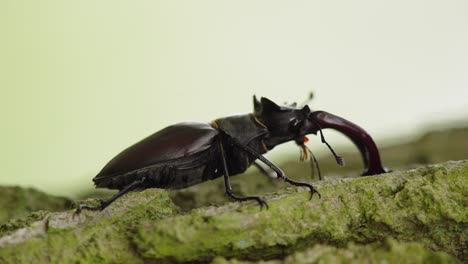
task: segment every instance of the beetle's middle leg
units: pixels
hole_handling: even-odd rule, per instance
[[[224,173],[225,186],[226,190],[226,195],[235,200],[239,201],[256,200],[259,204],[262,209],[264,205],[267,209],[269,208],[267,203],[261,197],[257,196],[252,196],[240,197],[233,194],[232,189],[230,182],[229,174],[227,165],[225,152],[223,147],[221,143],[220,145],[222,162]]]
[[[133,182],[126,186],[116,194],[109,199],[101,202],[101,204],[97,206],[92,206],[81,204],[78,206],[74,214],[75,215],[79,215],[83,209],[87,210],[96,211],[101,211],[104,209],[117,199],[130,191],[135,189],[141,186],[141,184],[146,180],[146,176],[142,178]]]
[[[267,159],[257,152],[249,147],[242,144],[233,138],[232,137],[232,142],[240,148],[247,152],[255,157],[260,160],[277,173],[278,178],[282,178],[284,180],[288,183],[295,186],[302,186],[306,187],[310,189],[310,198],[308,199],[311,199],[314,193],[318,194],[319,198],[321,198],[320,194],[311,184],[302,182],[298,182],[290,179],[285,175],[283,171]]]

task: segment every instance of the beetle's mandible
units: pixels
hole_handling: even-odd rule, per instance
[[[79,205],[75,213],[79,214],[82,210],[102,210],[118,198],[132,190],[149,188],[180,189],[223,176],[226,194],[231,198],[238,201],[255,200],[262,206],[268,207],[267,203],[259,196],[238,197],[233,193],[230,183],[230,176],[243,173],[253,163],[265,174],[269,175],[258,162],[262,162],[274,171],[278,177],[295,186],[304,186],[310,190],[311,197],[315,192],[320,197],[318,191],[310,184],[289,179],[282,171],[262,155],[282,143],[294,141],[302,148],[307,159],[311,153],[305,145],[306,135],[320,133],[322,142],[329,147],[339,164],[343,166],[343,159],[336,155],[323,136],[321,129],[332,128],[344,134],[352,140],[361,153],[364,164],[363,176],[383,173],[387,170],[382,166],[377,146],[366,131],[353,123],[342,118],[323,111],[311,111],[308,105],[298,107],[294,104],[281,106],[264,97],[259,100],[254,96],[254,113],[232,116],[216,119],[210,123],[188,122],[172,125],[157,132],[124,150],[109,162],[93,180],[98,188],[118,189],[118,193],[98,206]]]

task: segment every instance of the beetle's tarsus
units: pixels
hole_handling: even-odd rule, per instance
[[[256,199],[259,204],[261,209],[263,209],[263,206],[265,206],[265,207],[268,211],[269,207],[266,201],[261,198],[257,196],[255,197],[258,199]]]
[[[319,192],[310,184],[309,183],[297,182],[290,179],[286,177],[284,177],[284,180],[288,183],[295,186],[302,186],[306,187],[310,189],[310,195],[309,200],[312,199],[314,193],[317,193],[320,199],[321,197],[321,196]]]
[[[263,208],[263,204],[268,211],[269,209],[269,205],[265,202],[267,201],[261,200],[261,202],[262,202],[260,206],[261,208],[262,210]]]
[[[316,193],[317,193],[317,194],[319,198],[320,199],[321,199],[321,195],[313,186],[312,188],[314,189],[311,189],[311,193],[309,199],[310,201],[313,197],[313,194]]]
[[[264,205],[266,209],[269,209],[269,207],[266,201],[261,198],[262,197],[256,196],[252,196],[240,197],[235,195],[231,192],[226,192],[226,195],[231,198],[237,201],[241,201],[240,202],[244,201],[253,200],[257,201],[259,204],[262,210]]]
[[[73,215],[73,219],[74,218],[77,216],[79,216],[83,209],[89,210],[92,211],[101,211],[103,208],[103,203],[100,204],[102,205],[96,206],[92,206],[81,204],[78,206]]]

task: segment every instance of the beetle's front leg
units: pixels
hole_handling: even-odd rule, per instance
[[[321,199],[321,196],[319,192],[310,184],[309,183],[299,182],[289,179],[280,168],[275,165],[274,164],[251,148],[242,144],[233,138],[231,138],[232,142],[237,146],[255,157],[263,162],[273,170],[277,173],[278,178],[282,178],[283,179],[288,183],[295,186],[303,186],[309,188],[311,194],[309,199],[311,199],[314,193],[318,193],[317,194]]]
[[[233,194],[232,189],[230,182],[229,174],[227,165],[225,152],[222,143],[220,143],[221,156],[222,160],[222,164],[224,172],[224,178],[226,190],[226,195],[235,200],[239,201],[256,200],[259,204],[262,209],[264,205],[267,209],[269,208],[267,203],[261,197],[257,196],[252,196],[240,197]]]

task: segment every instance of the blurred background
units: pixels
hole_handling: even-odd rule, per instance
[[[130,145],[170,124],[188,120],[209,121],[219,117],[252,111],[252,95],[265,96],[279,103],[305,100],[311,90],[316,96],[309,105],[316,110],[324,110],[351,120],[367,130],[381,148],[384,164],[395,169],[449,159],[467,158],[468,112],[468,1],[462,1],[135,1],[15,1],[0,1],[0,185],[16,185],[35,188],[51,194],[75,198],[84,196],[94,188],[91,180],[111,158]],[[325,136],[337,152],[344,153],[351,176],[359,174],[362,164],[351,142],[338,133],[326,129]],[[305,168],[302,174],[309,175],[308,164],[297,167],[299,151],[293,142],[275,149],[267,155],[272,161],[293,171]],[[331,168],[337,167],[318,137],[311,137],[310,146],[323,162],[323,173],[349,175]],[[192,195],[188,189],[183,195]]]

